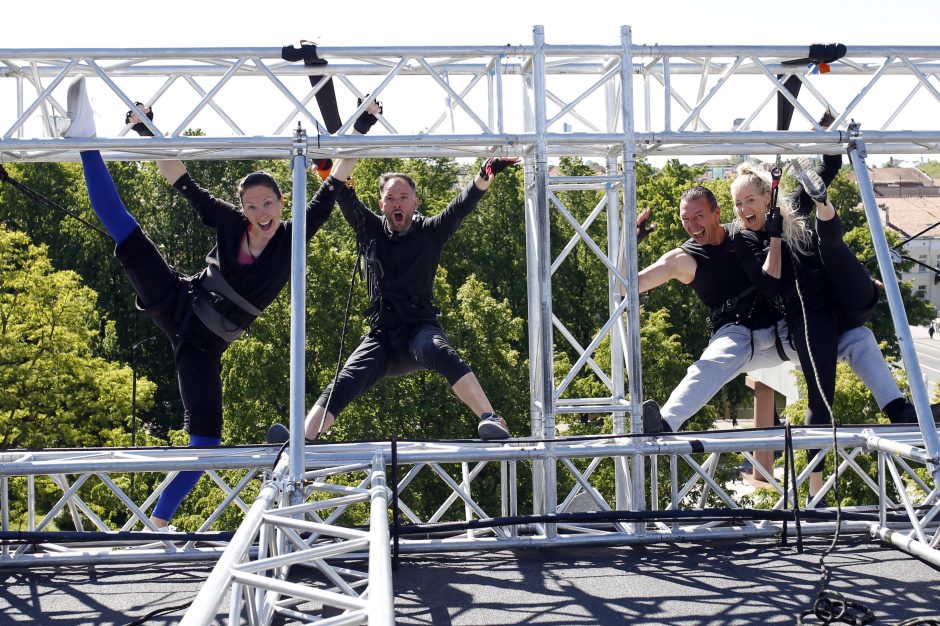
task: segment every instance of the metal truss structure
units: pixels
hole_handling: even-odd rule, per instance
[[[636,231],[636,158],[715,154],[810,154],[847,150],[853,158],[920,422],[919,429],[796,430],[793,448],[834,450],[837,472],[855,473],[879,496],[879,510],[841,519],[842,528],[867,532],[938,564],[940,448],[865,166],[866,153],[929,154],[940,148],[940,131],[922,121],[938,119],[940,47],[850,47],[825,75],[781,62],[806,56],[805,46],[637,46],[625,26],[616,45],[554,46],[536,26],[532,45],[399,48],[320,48],[329,65],[312,68],[280,60],[280,48],[0,50],[0,162],[75,160],[81,149],[99,149],[111,160],[290,158],[294,167],[294,204],[303,206],[307,157],[447,157],[521,156],[525,167],[531,438],[500,445],[460,442],[342,444],[304,448],[302,440],[305,255],[303,237],[295,237],[291,286],[291,431],[296,434],[280,458],[272,447],[207,450],[9,451],[0,455],[3,536],[10,538],[10,499],[25,498],[29,526],[16,546],[2,545],[0,565],[219,558],[218,564],[184,620],[188,624],[208,624],[227,594],[233,623],[246,610],[251,624],[269,623],[275,614],[325,624],[392,623],[388,503],[397,507],[395,549],[403,551],[497,548],[595,542],[616,544],[793,533],[783,512],[808,474],[785,486],[755,463],[769,483],[777,518],[742,509],[717,473],[722,455],[787,448],[779,430],[681,434],[654,439],[642,435],[639,409],[642,399],[636,249],[625,234]],[[245,520],[229,541],[210,534],[138,536],[156,493],[139,504],[124,476],[204,468],[225,495],[199,531],[207,531],[229,507],[240,507]],[[588,249],[608,273],[608,310],[592,337],[577,337],[553,311],[553,275],[578,246]],[[66,80],[86,75],[100,117],[98,138],[55,139],[55,117],[62,116]],[[556,416],[570,413],[611,415],[612,433],[594,439],[557,438]],[[334,79],[344,122],[337,134],[327,135],[312,102],[328,77]],[[602,160],[607,174],[581,177],[549,177],[549,160],[562,155]],[[111,529],[83,498],[90,488],[105,489],[128,511],[127,523]],[[139,98],[156,110],[152,138],[127,138],[123,115]],[[386,102],[386,115],[368,137],[348,134],[368,95]],[[570,190],[591,193],[597,204],[583,222],[560,199]],[[44,532],[51,519],[66,508],[86,540]],[[35,511],[33,494],[39,479],[61,492],[53,511]],[[408,492],[418,482],[446,493],[423,518],[412,503],[427,492]],[[592,375],[608,391],[601,397],[577,398],[571,382]],[[777,99],[794,106],[796,131],[775,131]],[[837,521],[825,515],[802,526],[808,532],[833,532]],[[550,223],[555,213],[571,228],[564,242],[552,241]],[[570,367],[559,371],[555,357],[556,343],[576,355]],[[793,75],[802,83],[804,99],[795,99],[782,85]],[[859,456],[875,455],[879,480],[872,480]],[[826,107],[837,117],[828,131],[814,121]],[[601,475],[616,477],[612,491],[599,487]],[[301,562],[315,572],[301,582],[296,577]],[[855,118],[866,122],[863,134],[849,124]],[[312,86],[307,77],[313,72],[325,78]],[[596,355],[609,344],[609,362]],[[806,505],[815,510],[822,493]]]

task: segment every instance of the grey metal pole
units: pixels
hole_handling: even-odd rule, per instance
[[[539,345],[536,365],[538,374],[539,398],[541,403],[542,429],[541,437],[549,440],[555,438],[554,389],[551,253],[550,238],[550,216],[548,200],[548,170],[546,137],[547,127],[545,54],[544,26],[538,25],[533,28],[535,49],[532,70],[534,94],[535,154],[534,188],[535,204],[535,230],[537,258],[536,277],[539,287],[539,317],[537,330]],[[554,459],[546,458],[543,462],[543,489],[545,513],[554,513],[557,507],[557,494],[556,467]],[[550,524],[545,531],[549,538],[557,536],[557,528]]]
[[[295,487],[290,495],[290,504],[300,504],[304,492],[297,486],[304,472],[305,364],[305,318],[306,244],[306,196],[307,138],[305,130],[298,124],[292,148],[293,193],[292,202],[292,237],[290,351],[290,410],[289,481]]]
[[[623,139],[623,223],[626,266],[625,275],[632,280],[638,275],[638,262],[635,242],[637,204],[636,193],[636,176],[633,98],[633,75],[632,34],[629,26],[621,26],[621,68]],[[628,388],[631,418],[631,433],[642,432],[642,422],[639,411],[642,399],[642,376],[640,342],[639,303],[639,292],[635,282],[627,290],[626,297],[629,301],[627,311],[627,331],[626,353],[628,372]],[[635,454],[631,462],[632,478],[633,510],[643,510],[645,506],[645,485],[644,456]]]
[[[541,347],[539,328],[541,287],[538,280],[538,260],[540,252],[538,242],[538,220],[539,208],[536,190],[536,166],[535,158],[531,152],[524,156],[525,236],[526,252],[527,308],[528,329],[529,381],[530,403],[529,412],[531,437],[541,439],[544,431],[541,394],[542,390],[539,367],[540,359],[539,354]],[[531,57],[522,65],[525,73],[523,99],[524,126],[527,133],[533,133],[535,128],[534,91],[532,76],[533,63]],[[535,461],[532,465],[532,473],[533,513],[545,513],[543,498],[544,488],[543,464]]]
[[[927,393],[902,300],[897,278],[890,257],[884,229],[879,215],[872,184],[865,160],[867,154],[863,139],[857,134],[849,143],[847,151],[856,174],[858,186],[863,202],[866,216],[872,236],[872,240],[886,293],[902,357],[925,446],[930,458],[926,464],[936,483],[940,485],[940,444],[936,426],[933,420]]]
[[[385,455],[377,450],[372,463],[370,497],[368,608],[368,625],[373,626],[391,625],[395,623],[394,610],[394,597],[389,543],[388,512],[388,490],[386,484]]]

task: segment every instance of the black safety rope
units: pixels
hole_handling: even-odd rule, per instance
[[[400,534],[399,532],[401,525],[398,486],[399,468],[398,463],[397,436],[393,436],[391,440],[391,476],[392,508],[392,538],[393,542],[391,559],[393,571],[397,571],[399,566],[400,554]]]
[[[351,305],[357,276],[361,271],[361,262],[363,254],[362,247],[357,245],[357,255],[352,274],[345,307],[343,325],[341,331],[340,343],[335,371],[330,385],[330,389],[324,409],[325,413],[329,412],[329,408],[331,400],[340,371],[342,366],[345,340],[348,329]]]
[[[826,560],[833,552],[840,538],[842,527],[843,513],[841,505],[838,447],[838,426],[831,406],[824,393],[813,353],[805,302],[797,272],[797,261],[790,246],[789,256],[794,276],[794,284],[800,304],[803,321],[804,340],[812,374],[816,387],[829,415],[831,428],[833,457],[833,497],[835,501],[835,530],[832,540],[819,557],[820,576],[819,581],[820,588],[812,609],[805,611],[798,616],[798,624],[802,623],[802,618],[810,614],[817,615],[825,625],[851,616],[851,620],[843,623],[864,625],[873,619],[868,609],[861,605],[842,600],[833,603],[832,598],[840,594],[828,589],[831,576],[831,568],[826,564]],[[776,209],[779,190],[779,181],[782,173],[779,163],[771,171],[773,181],[771,207]],[[794,498],[796,499],[795,466],[793,476]],[[815,457],[807,460],[809,465],[817,462]]]
[[[334,387],[339,374],[343,358],[344,346],[345,338],[348,328],[351,304],[357,275],[359,273],[362,254],[361,247],[357,252],[357,257],[354,265],[345,307],[343,326],[341,332],[340,344],[336,368],[330,390],[324,410],[328,411],[329,403],[332,397]],[[281,446],[272,463],[272,472],[281,456],[290,444],[290,437]]]
[[[785,443],[783,453],[784,459],[783,494],[783,507],[785,511],[788,505],[789,491],[788,486],[792,481],[793,489],[793,518],[795,523],[797,543],[797,552],[803,554],[801,517],[800,517],[799,496],[797,486],[794,453],[791,425],[788,421],[784,428],[784,439]],[[781,545],[787,545],[788,531],[788,518],[784,518],[782,526],[781,539]]]
[[[169,613],[173,613],[187,608],[192,604],[189,602],[180,604],[172,605],[156,609],[132,621],[125,624],[125,626],[140,626],[144,624],[154,617]]]
[[[110,235],[102,229],[87,221],[73,211],[59,204],[15,179],[10,176],[1,163],[0,166],[0,182],[5,182],[17,189],[27,197],[41,204],[59,211],[73,218],[88,228],[97,232],[110,240]]]

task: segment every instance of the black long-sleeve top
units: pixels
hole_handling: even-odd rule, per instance
[[[342,215],[354,230],[358,242],[366,251],[366,270],[369,289],[371,321],[373,327],[390,328],[424,322],[436,322],[438,312],[432,301],[434,280],[445,243],[456,231],[463,219],[474,209],[485,192],[471,182],[442,212],[429,218],[415,213],[410,229],[404,233],[396,233],[387,226],[385,218],[377,215],[363,204],[352,189],[344,187],[338,192],[337,199]]]
[[[254,262],[248,266],[237,263],[241,242],[249,222],[240,209],[233,204],[217,198],[201,187],[187,173],[180,177],[173,186],[186,198],[203,223],[216,230],[216,244],[206,256],[206,264],[220,272],[235,291],[261,310],[267,307],[277,296],[290,277],[292,220],[280,221],[272,238]],[[310,239],[328,219],[334,205],[337,189],[322,185],[308,204],[306,210],[306,240]]]

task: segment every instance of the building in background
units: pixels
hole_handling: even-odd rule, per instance
[[[901,280],[912,284],[914,291],[922,298],[940,309],[940,275],[930,269],[940,266],[940,226],[934,226],[940,222],[940,189],[931,178],[916,168],[906,167],[884,167],[869,169],[876,198],[883,224],[905,238],[918,236],[904,246],[904,255],[919,262],[899,276]]]

